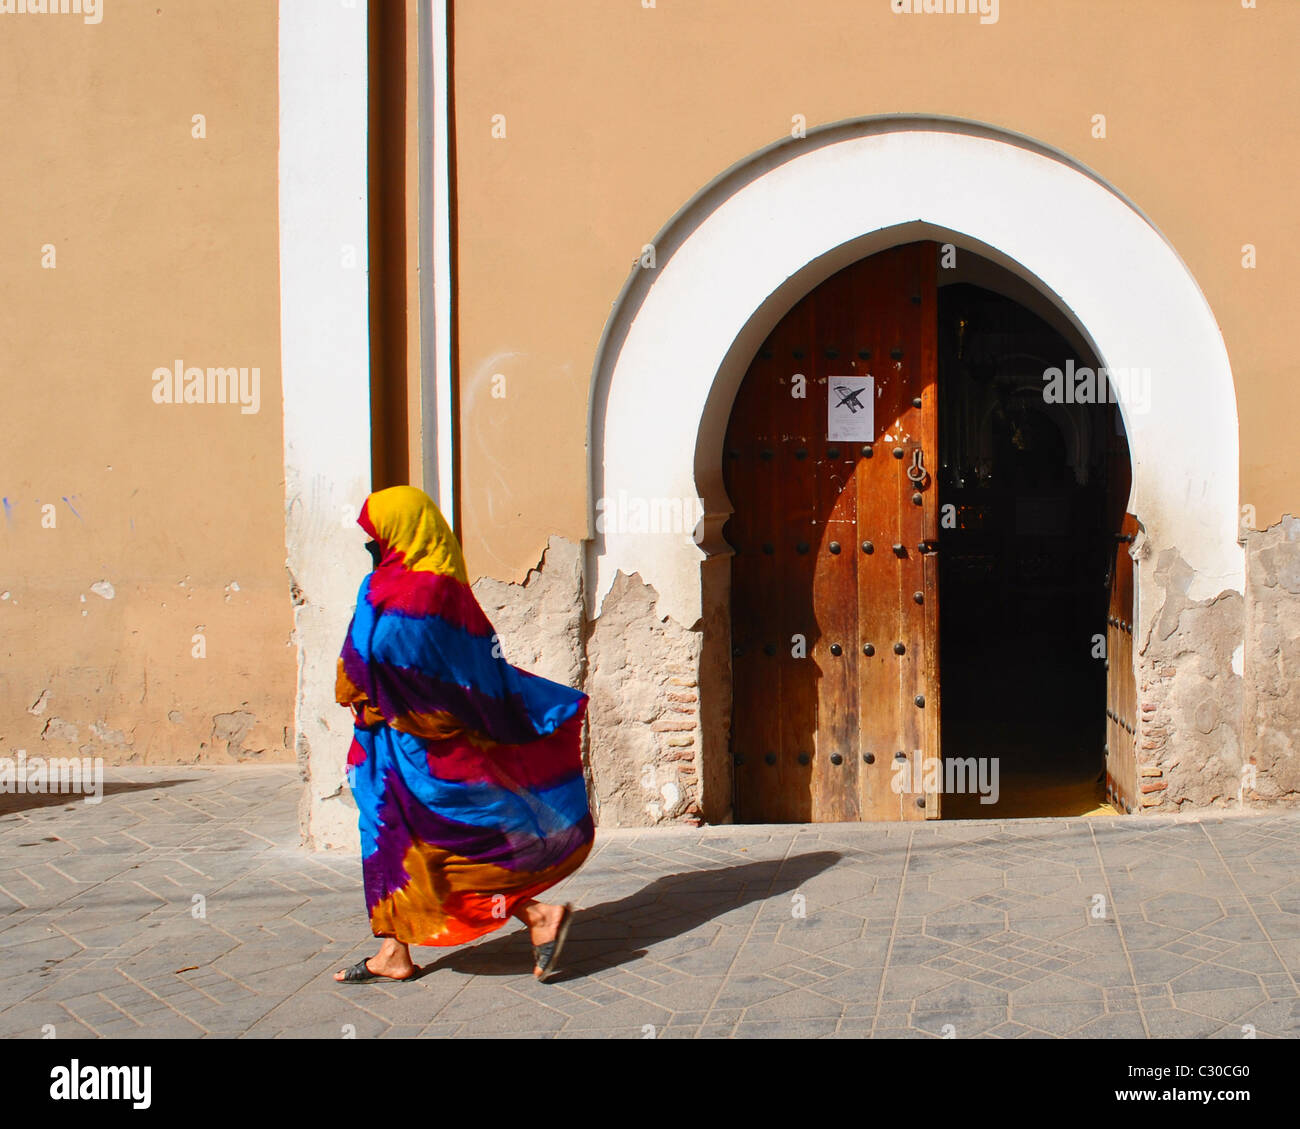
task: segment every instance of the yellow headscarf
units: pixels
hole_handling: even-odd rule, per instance
[[[382,553],[381,564],[387,563],[391,555],[400,554],[400,563],[412,571],[427,571],[451,576],[467,584],[467,575],[461,548],[449,524],[431,498],[420,489],[404,484],[369,494],[357,522],[378,542]]]

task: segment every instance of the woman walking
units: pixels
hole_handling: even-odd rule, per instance
[[[401,486],[370,494],[357,521],[373,540],[368,546],[377,564],[360,586],[354,617],[338,665],[337,700],[355,711],[354,739],[348,754],[348,781],[359,810],[365,895],[373,934],[385,940],[378,954],[334,975],[345,983],[409,979],[418,972],[407,946],[454,946],[473,940],[517,917],[529,927],[538,980],[555,974],[573,908],[537,902],[533,897],[575,872],[589,853],[594,832],[581,765],[580,736],[587,695],[510,666],[469,586],[459,543],[438,508],[422,490]]]

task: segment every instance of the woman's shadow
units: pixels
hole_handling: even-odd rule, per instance
[[[648,946],[685,934],[719,916],[754,902],[778,898],[835,864],[842,856],[836,851],[821,851],[785,858],[663,876],[629,896],[578,909],[563,952],[562,969],[547,980],[551,984],[585,976],[645,957]],[[452,951],[423,967],[422,976],[444,967],[468,975],[518,975],[520,968],[531,965],[531,949],[527,929],[519,928],[507,934]]]

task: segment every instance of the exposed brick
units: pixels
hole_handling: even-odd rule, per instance
[[[1143,793],[1152,793],[1161,791],[1167,788],[1167,782],[1163,780],[1145,782],[1140,786]]]
[[[696,727],[694,721],[683,719],[661,718],[651,723],[651,729],[656,732],[693,731]]]
[[[604,598],[601,613],[586,641],[588,667],[584,688],[591,694],[590,729],[592,787],[602,826],[642,826],[681,819],[691,802],[698,802],[699,783],[695,776],[678,778],[678,773],[698,757],[699,710],[697,672],[702,637],[656,612],[657,593],[638,578],[620,573]],[[664,796],[649,805],[639,784],[647,767],[655,768],[657,779],[678,779],[679,794],[675,802]]]

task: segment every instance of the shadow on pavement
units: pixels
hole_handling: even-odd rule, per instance
[[[674,874],[658,878],[635,893],[619,899],[578,908],[562,955],[562,967],[547,983],[563,983],[645,957],[646,946],[685,934],[719,916],[756,901],[767,900],[785,894],[838,862],[843,855],[834,851],[819,851],[792,857]],[[517,975],[533,966],[527,929],[521,928],[449,953],[425,965],[425,974],[444,967],[468,975]]]
[[[82,805],[85,801],[84,795],[76,792],[52,793],[28,793],[4,792],[0,795],[0,816],[18,813],[22,811],[61,805],[72,807]],[[184,779],[131,782],[103,782],[103,797],[165,788],[191,782],[194,778]]]

